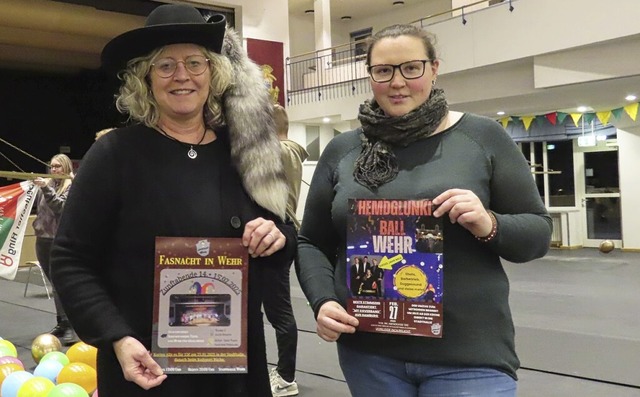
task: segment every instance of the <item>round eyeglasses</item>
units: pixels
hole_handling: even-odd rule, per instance
[[[162,78],[168,78],[173,76],[176,72],[178,63],[183,63],[187,71],[192,75],[197,76],[203,74],[206,70],[210,61],[210,60],[203,56],[199,55],[192,55],[187,57],[184,61],[177,61],[172,58],[160,58],[151,65],[157,75]]]
[[[426,60],[413,60],[398,64],[384,64],[372,65],[368,67],[368,71],[373,81],[378,83],[382,83],[391,81],[395,74],[397,68],[405,79],[417,79],[423,76],[425,72],[425,66],[427,62],[433,61],[429,59]]]

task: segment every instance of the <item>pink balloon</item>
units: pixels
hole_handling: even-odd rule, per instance
[[[4,357],[0,357],[0,365],[12,363],[21,366],[24,370],[24,366],[20,359],[10,356],[2,356]]]
[[[98,394],[98,390],[96,389],[94,393],[93,392],[92,397],[99,397]]]

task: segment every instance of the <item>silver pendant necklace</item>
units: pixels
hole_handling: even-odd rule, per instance
[[[164,135],[170,139],[182,145],[189,146],[189,150],[187,151],[187,155],[190,159],[194,159],[197,158],[198,154],[196,150],[194,149],[194,145],[192,144],[188,144],[177,139],[165,132],[161,127],[157,126],[157,129]],[[207,128],[205,126],[204,132],[200,140],[196,145],[195,143],[196,146],[200,145],[203,141],[206,135]]]

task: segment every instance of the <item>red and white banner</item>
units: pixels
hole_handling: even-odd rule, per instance
[[[24,181],[23,182],[11,185],[0,187],[0,277],[13,280],[18,270],[23,241],[29,216],[34,202],[37,190],[32,181]]]

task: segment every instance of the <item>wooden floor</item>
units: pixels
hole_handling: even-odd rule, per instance
[[[523,365],[519,373],[519,397],[599,397],[604,396],[627,397],[640,397],[640,254],[615,251],[605,255],[594,249],[562,250],[553,249],[546,257],[527,264],[504,264],[511,281],[511,303],[517,334],[517,350]],[[0,336],[14,343],[19,351],[19,356],[26,366],[36,366],[30,354],[31,341],[39,334],[47,331],[54,325],[55,319],[53,300],[48,300],[35,269],[27,297],[23,297],[27,269],[21,269],[15,281],[0,280]],[[292,295],[299,331],[297,379],[301,397],[348,397],[349,392],[337,362],[335,344],[326,343],[315,335],[315,325],[312,314],[294,276],[292,280]],[[270,364],[275,364],[276,356],[274,332],[267,322],[266,331]]]

